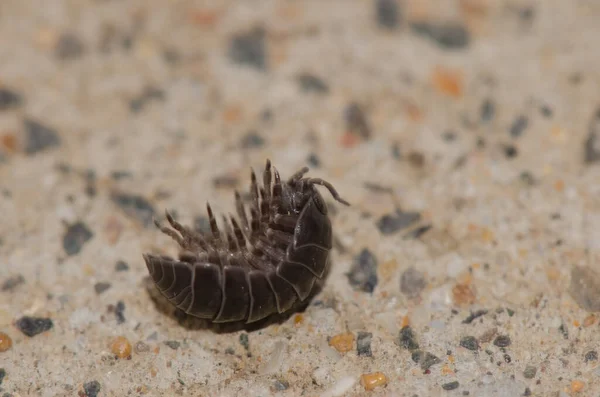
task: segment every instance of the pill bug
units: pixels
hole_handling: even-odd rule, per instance
[[[325,186],[337,202],[349,205],[328,181],[317,178],[307,178],[308,167],[301,168],[286,181],[282,181],[276,168],[267,159],[263,177],[263,186],[259,186],[255,172],[251,171],[250,194],[251,198],[249,219],[239,191],[235,193],[235,202],[238,219],[232,215],[223,216],[223,231],[219,228],[211,207],[207,202],[210,233],[195,232],[179,223],[166,211],[166,219],[171,227],[164,227],[158,221],[154,222],[161,232],[173,238],[182,249],[178,259],[163,255],[143,254],[152,281],[160,292],[172,304],[189,315],[216,323],[242,322],[248,324],[297,308],[297,303],[306,301],[321,282],[330,265],[329,254],[332,247],[332,229],[326,205],[316,186]]]

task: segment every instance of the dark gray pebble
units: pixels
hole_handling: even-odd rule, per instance
[[[264,146],[266,140],[256,131],[251,131],[242,137],[240,144],[242,148],[246,149],[257,148]]]
[[[523,372],[523,376],[527,379],[531,379],[535,377],[537,372],[537,368],[536,367],[528,364]]]
[[[78,222],[74,224],[69,226],[63,238],[63,247],[66,253],[70,256],[78,254],[86,243],[93,238],[94,234],[88,227],[84,222]]]
[[[350,272],[346,273],[350,284],[354,289],[369,293],[373,292],[378,283],[377,269],[378,263],[376,258],[372,252],[366,248],[361,251],[361,253],[355,257]]]
[[[22,96],[15,91],[11,90],[7,88],[0,88],[0,111],[3,111],[20,106],[23,102]]]
[[[479,349],[479,344],[477,340],[474,336],[466,336],[460,339],[460,346],[465,348],[469,350],[476,351]]]
[[[383,216],[378,220],[376,225],[382,234],[386,235],[390,235],[408,227],[418,221],[421,217],[420,213],[414,212],[402,212],[398,211],[394,214],[387,214]]]
[[[46,318],[25,316],[16,321],[15,325],[22,333],[29,337],[32,337],[49,330],[53,328],[53,320]]]
[[[357,333],[357,354],[360,356],[366,356],[371,357],[372,355],[371,345],[372,339],[372,333],[368,332],[361,332],[363,331]]]
[[[240,344],[247,350],[249,350],[249,337],[247,333],[242,333],[241,335],[240,333],[239,340]]]
[[[55,54],[59,59],[64,60],[70,60],[75,59],[83,55],[85,48],[83,43],[79,37],[73,33],[67,32],[62,34],[57,42],[55,49]]]
[[[119,193],[113,193],[111,196],[112,201],[124,211],[128,215],[138,220],[146,227],[147,227],[153,224],[153,220],[156,214],[154,208],[150,202],[144,198],[138,195]]]
[[[26,118],[23,122],[26,134],[25,153],[28,155],[32,155],[37,153],[60,145],[61,144],[61,140],[58,134],[54,129],[42,124],[35,120]]]
[[[434,227],[430,224],[428,225],[424,225],[416,228],[405,234],[403,238],[406,240],[409,239],[417,239],[424,235],[427,232],[433,228]]]
[[[318,168],[321,166],[321,161],[319,157],[316,154],[312,153],[308,155],[307,161],[308,163],[311,167]]]
[[[594,350],[591,350],[586,353],[584,357],[584,360],[586,363],[592,361],[598,361],[598,352]]]
[[[459,387],[459,383],[458,381],[454,381],[452,382],[446,383],[442,385],[442,388],[447,391],[454,390],[458,388]]]
[[[104,292],[110,288],[111,286],[112,285],[108,282],[99,282],[94,285],[94,289],[97,294],[100,294]]]
[[[488,98],[483,101],[483,102],[481,106],[480,115],[480,119],[482,123],[487,123],[493,119],[495,114],[495,105],[493,101]]]
[[[177,341],[169,340],[170,341],[165,341],[164,344],[171,348],[171,349],[176,350],[180,347],[181,343]]]
[[[125,305],[123,301],[118,301],[115,307],[115,315],[117,320],[117,324],[121,324],[125,322],[126,320],[124,314],[125,309]]]
[[[289,382],[285,381],[287,380],[280,379],[276,379],[273,385],[273,386],[276,391],[283,391],[288,389],[289,387]]]
[[[86,397],[97,397],[101,389],[101,386],[99,382],[95,380],[92,381],[84,383],[83,387],[84,391]]]
[[[507,158],[511,159],[517,156],[518,154],[518,150],[516,146],[512,145],[508,144],[510,145],[504,145],[503,150],[504,148],[504,153]]]
[[[398,28],[400,24],[401,15],[399,5],[397,0],[375,0],[376,16],[377,22],[380,27],[389,30]]]
[[[411,266],[403,272],[400,278],[400,290],[406,297],[410,299],[418,297],[421,292],[426,286],[426,282],[424,274]]]
[[[6,370],[4,368],[0,368],[0,386],[1,386],[3,381],[6,376]]]
[[[370,138],[371,134],[371,129],[365,113],[362,107],[357,103],[350,103],[345,109],[344,113],[344,117],[346,122],[346,127],[348,131],[357,135],[364,139]]]
[[[405,326],[400,330],[397,342],[396,343],[401,347],[408,350],[414,350],[419,348],[419,345],[416,339],[416,335],[410,326]]]
[[[506,347],[510,345],[511,344],[511,340],[509,336],[505,335],[500,335],[496,337],[493,343],[495,346],[502,347]]]
[[[524,115],[519,115],[513,122],[510,128],[510,135],[514,138],[520,137],[523,134],[529,123],[529,122],[528,118]]]
[[[464,324],[470,324],[476,319],[485,315],[489,311],[485,310],[477,310],[479,311],[471,312],[471,313],[466,319],[461,322]]]
[[[453,22],[438,24],[434,24],[426,22],[411,23],[411,27],[414,32],[425,37],[429,38],[439,45],[441,48],[451,50],[461,49],[467,47],[470,42],[470,33],[462,24]]]
[[[265,40],[265,31],[261,28],[256,28],[250,31],[235,35],[230,41],[228,54],[231,61],[238,64],[252,67],[261,70],[267,69],[267,50]]]
[[[131,112],[136,113],[140,112],[149,102],[154,101],[161,101],[165,99],[165,94],[163,90],[159,88],[155,87],[146,87],[138,96],[134,98],[130,101],[129,105]]]
[[[428,352],[425,352],[421,350],[414,350],[411,355],[411,359],[416,363],[420,365],[420,366],[423,371],[427,371],[431,366],[441,363],[441,360],[436,356]]]
[[[129,270],[129,265],[125,262],[121,260],[120,260],[116,262],[115,267],[115,271],[120,272]]]
[[[325,94],[329,93],[329,88],[327,84],[320,78],[311,74],[305,73],[301,73],[303,74],[298,75],[297,80],[303,92],[313,92],[319,94]]]
[[[2,283],[1,291],[10,291],[14,289],[25,282],[25,278],[20,274],[16,275],[8,278]]]
[[[586,139],[584,143],[584,162],[588,164],[596,162],[600,160],[600,108],[596,110],[589,123],[588,130],[588,134]]]

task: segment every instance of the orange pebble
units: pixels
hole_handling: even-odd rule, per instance
[[[8,350],[12,347],[12,340],[9,335],[5,334],[7,333],[0,332],[0,352],[4,352]]]
[[[296,314],[294,318],[294,325],[298,326],[302,324],[304,322],[304,318],[302,314]]]
[[[376,373],[365,374],[361,375],[361,385],[368,391],[372,390],[379,386],[383,386],[387,384],[388,380],[386,376],[381,372],[374,372]]]
[[[123,359],[123,358],[130,359],[132,351],[132,346],[128,340],[124,336],[119,336],[114,339],[111,344],[111,350],[114,355],[118,358]]]
[[[590,314],[584,319],[583,323],[584,327],[588,327],[594,324],[596,320],[596,316],[594,314]]]
[[[462,74],[458,71],[447,69],[440,67],[438,67],[434,70],[432,78],[433,84],[439,92],[455,98],[458,98],[462,96],[463,88],[463,79]]]
[[[354,335],[351,333],[344,333],[333,336],[329,339],[329,345],[333,347],[340,352],[347,352],[353,349],[354,343]]]
[[[583,382],[578,380],[575,380],[571,382],[571,388],[572,392],[576,393],[580,392],[584,389],[584,385],[585,386]]]
[[[455,303],[459,305],[468,304],[473,304],[475,301],[475,294],[469,285],[462,284],[457,284],[452,290],[453,298]]]

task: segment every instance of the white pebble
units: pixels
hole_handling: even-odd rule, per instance
[[[320,397],[336,397],[345,395],[354,385],[356,383],[356,379],[350,376],[346,376],[337,381],[334,385],[323,393]]]

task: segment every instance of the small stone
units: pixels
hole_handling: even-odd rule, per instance
[[[97,294],[101,294],[107,290],[111,287],[111,284],[108,282],[99,282],[94,285],[94,289],[96,293]]]
[[[582,381],[577,380],[573,380],[571,383],[571,391],[574,393],[578,393],[582,391],[584,389],[585,385]]]
[[[150,101],[156,100],[161,101],[165,99],[165,94],[163,90],[159,88],[153,87],[146,87],[138,96],[134,98],[130,101],[129,105],[131,112],[136,113],[140,112]]]
[[[470,285],[464,284],[456,284],[452,290],[452,296],[455,304],[460,305],[470,305],[474,303],[476,299],[474,290],[472,289]]]
[[[412,151],[407,155],[407,159],[411,166],[415,168],[422,168],[425,164],[425,157],[422,153],[414,151]]]
[[[339,352],[344,353],[352,350],[354,345],[354,334],[350,333],[344,333],[333,336],[329,339],[329,345],[335,348]]]
[[[549,118],[552,117],[553,113],[553,111],[549,106],[544,104],[540,107],[540,111],[545,118]]]
[[[15,325],[22,333],[29,337],[32,337],[47,331],[53,328],[53,323],[51,319],[47,318],[25,316],[16,321]]]
[[[589,312],[600,312],[600,273],[589,267],[574,266],[571,272],[571,279],[569,291],[571,296],[581,308]]]
[[[520,137],[521,136],[528,125],[528,119],[527,117],[523,115],[519,115],[515,120],[511,126],[510,129],[510,135],[514,138]]]
[[[0,353],[2,353],[8,351],[12,346],[12,340],[9,335],[3,332],[0,332]]]
[[[150,351],[150,346],[144,342],[143,341],[139,341],[134,345],[134,349],[136,353],[144,353]]]
[[[480,115],[480,119],[482,123],[487,123],[493,119],[495,114],[495,105],[493,101],[491,99],[487,98],[488,99],[485,99],[481,106]]]
[[[513,145],[504,145],[503,149],[504,151],[505,156],[510,159],[511,159],[517,156],[518,154],[518,149]]]
[[[523,376],[527,379],[531,379],[535,377],[537,372],[537,368],[536,367],[531,365],[527,365],[523,372]]]
[[[584,143],[584,163],[589,164],[596,162],[600,160],[600,108],[598,108],[595,113],[592,117],[589,124],[588,129],[588,135]]]
[[[48,149],[59,146],[61,144],[61,140],[56,130],[46,126],[32,119],[24,119],[23,123],[26,134],[25,153],[28,155],[33,155]]]
[[[111,351],[117,358],[122,359],[131,359],[132,347],[128,339],[122,336],[117,336],[119,337],[114,338],[110,346]]]
[[[361,375],[361,384],[365,390],[369,391],[374,389],[377,387],[386,385],[388,381],[387,377],[381,372],[377,372],[371,373]]]
[[[247,333],[242,333],[241,335],[240,333],[239,340],[240,343],[248,352],[249,348],[249,337]]]
[[[598,361],[598,355],[597,351],[591,350],[586,353],[584,357],[585,359],[585,363],[587,363],[591,361]],[[2,340],[1,333],[0,334],[0,351],[2,351],[2,347],[1,349],[2,344]]]
[[[280,380],[278,379],[274,381],[273,388],[277,391],[283,391],[288,389],[289,387],[289,382],[288,382],[285,380]]]
[[[357,352],[358,356],[366,356],[371,357],[372,355],[371,345],[372,339],[372,333],[368,332],[358,332],[357,339]]]
[[[125,322],[126,320],[124,314],[125,309],[125,305],[123,301],[118,301],[116,306],[115,309],[115,315],[117,320],[117,324],[121,324]]]
[[[416,363],[420,365],[420,366],[423,371],[427,371],[431,366],[441,363],[441,360],[436,356],[428,352],[425,352],[421,350],[414,350],[411,355],[411,359]]]
[[[321,166],[321,162],[319,158],[316,154],[312,153],[308,156],[307,161],[311,167],[318,168]]]
[[[115,267],[115,271],[120,272],[129,270],[129,265],[125,262],[121,260],[120,260],[116,262]]]
[[[359,255],[354,258],[353,264],[349,273],[346,273],[350,284],[354,289],[369,293],[373,292],[378,283],[378,279],[376,270],[378,265],[377,260],[371,251],[365,248],[361,252]]]
[[[424,276],[422,272],[420,272],[411,266],[403,272],[400,278],[400,290],[407,298],[412,299],[418,297],[427,284]]]
[[[6,370],[4,368],[0,368],[0,386],[1,386],[3,381],[6,376]],[[8,394],[7,392],[6,394]]]
[[[411,25],[412,30],[416,33],[432,40],[440,46],[441,48],[451,50],[466,48],[470,42],[470,33],[462,24],[454,22],[435,24],[424,22],[418,22]]]
[[[527,397],[532,395],[532,393],[529,387],[526,387],[523,393],[523,396]]]
[[[17,287],[25,282],[24,278],[21,274],[17,274],[17,275],[7,278],[2,284],[1,290],[4,291],[10,291]]]
[[[0,111],[4,111],[20,106],[23,102],[22,96],[15,91],[5,88],[0,88]]]
[[[485,315],[489,311],[485,310],[477,310],[479,311],[471,312],[471,313],[466,319],[461,322],[464,324],[470,324],[476,319]]]
[[[97,397],[101,389],[101,386],[99,382],[95,380],[92,381],[84,383],[83,387],[84,391],[86,397]]]
[[[389,235],[397,232],[408,227],[418,221],[421,217],[420,213],[416,212],[402,212],[398,211],[394,214],[387,214],[383,216],[378,220],[376,225],[380,231],[384,235]]]
[[[510,345],[511,344],[511,340],[509,336],[505,335],[500,335],[496,337],[493,343],[495,346],[502,347],[506,347]]]
[[[405,349],[410,350],[414,350],[419,348],[419,345],[416,339],[416,336],[410,326],[405,326],[400,330],[398,340],[396,344]]]
[[[382,28],[391,30],[395,29],[399,26],[400,20],[400,13],[399,6],[396,0],[375,0],[376,13],[377,21],[378,25]]]
[[[442,385],[442,388],[447,391],[454,390],[458,388],[459,387],[459,383],[458,381],[454,381],[452,382],[446,383]]]
[[[264,138],[259,135],[257,131],[251,131],[241,138],[241,147],[245,149],[257,148],[262,146],[266,143],[265,142]]]
[[[128,194],[114,193],[111,197],[112,201],[124,211],[127,215],[136,219],[142,223],[144,227],[148,227],[153,224],[153,220],[156,214],[156,212],[150,202],[141,196]]]
[[[93,232],[89,229],[85,223],[81,222],[78,222],[69,226],[63,238],[63,247],[68,256],[72,256],[78,254],[86,243],[94,236]]]
[[[479,349],[479,344],[477,340],[474,336],[466,336],[460,339],[460,346],[465,348],[469,350],[476,351]]]
[[[77,58],[81,56],[84,52],[84,46],[82,42],[79,37],[72,33],[68,32],[61,35],[57,43],[55,50],[55,54],[59,59],[64,60],[69,60]]]
[[[352,102],[345,108],[344,115],[344,119],[345,117],[347,131],[360,137],[363,139],[368,139],[371,135],[371,129],[368,121],[364,111],[361,106],[357,103]]]
[[[267,69],[267,59],[265,39],[265,31],[261,28],[256,28],[251,31],[239,34],[233,37],[229,45],[229,52],[228,54],[231,61],[238,64],[252,67],[261,70]]]
[[[171,348],[171,349],[176,350],[180,347],[181,343],[177,341],[173,341],[172,340],[168,341],[165,341],[164,344]]]
[[[325,94],[329,93],[329,88],[327,84],[323,80],[318,77],[311,74],[305,73],[301,73],[297,78],[298,83],[304,92],[313,92],[319,94]]]
[[[479,338],[479,342],[482,343],[487,343],[491,341],[496,335],[498,330],[497,329],[496,327],[493,328],[488,330],[482,334]]]

